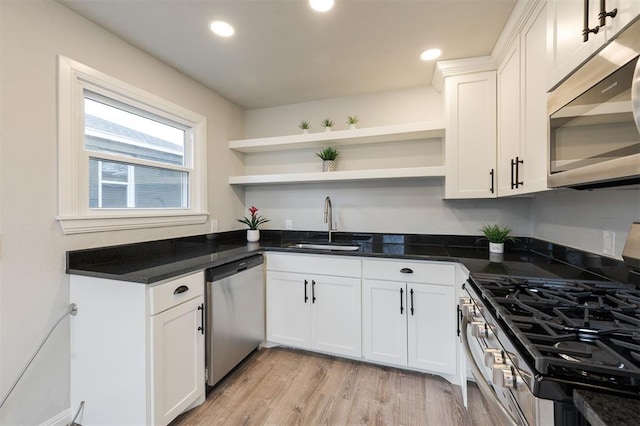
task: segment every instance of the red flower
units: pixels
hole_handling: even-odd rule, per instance
[[[252,218],[256,213],[259,209],[254,206],[252,206],[252,207],[247,210],[251,213]]]

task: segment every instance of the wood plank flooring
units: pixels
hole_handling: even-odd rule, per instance
[[[205,425],[428,425],[440,426],[457,425],[484,426],[500,424],[495,413],[487,409],[483,398],[475,385],[469,387],[469,410],[464,410],[460,390],[440,377],[302,351],[280,348],[271,348],[254,352],[233,372],[215,387],[202,405],[178,417],[170,426]]]

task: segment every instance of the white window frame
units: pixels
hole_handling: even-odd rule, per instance
[[[59,56],[58,67],[58,175],[59,209],[57,219],[60,223],[64,234],[68,234],[206,223],[208,216],[207,208],[206,173],[206,118],[173,103],[63,56]],[[89,162],[90,152],[84,149],[84,89],[98,94],[181,124],[191,129],[192,142],[185,147],[185,169],[189,177],[188,207],[179,209],[93,209],[89,207]],[[99,155],[105,159],[109,155]]]

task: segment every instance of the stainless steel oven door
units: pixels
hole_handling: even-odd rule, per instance
[[[462,311],[462,317],[461,336],[466,358],[470,365],[474,377],[482,393],[501,415],[506,423],[510,425],[546,425],[554,423],[554,402],[535,397],[525,382],[532,375],[527,373],[528,369],[519,361],[519,356],[511,345],[507,347],[497,338],[502,334],[497,326],[497,322],[487,311],[485,307],[474,298],[471,291],[472,298],[462,298],[460,304]]]

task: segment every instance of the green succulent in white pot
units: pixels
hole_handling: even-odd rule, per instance
[[[337,158],[341,153],[334,147],[329,146],[324,148],[319,152],[314,154],[323,160],[323,172],[335,171],[335,162]]]
[[[504,243],[508,241],[516,241],[516,239],[508,235],[511,233],[511,228],[497,224],[485,224],[480,230],[483,234],[486,239],[489,240],[489,251],[493,253],[504,253]]]

